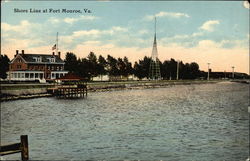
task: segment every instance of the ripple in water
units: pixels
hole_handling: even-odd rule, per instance
[[[1,110],[1,140],[3,144],[6,143],[19,142],[20,135],[25,134],[29,135],[30,158],[36,160],[63,160],[72,159],[76,160],[81,159],[86,160],[90,159],[97,160],[103,159],[108,160],[134,159],[149,160],[244,160],[248,157],[249,144],[248,135],[249,128],[247,107],[248,105],[248,86],[244,84],[230,83],[219,83],[215,84],[193,85],[180,85],[163,88],[132,90],[115,91],[90,93],[87,99],[71,100],[66,100],[51,98],[42,98],[26,100],[21,100],[2,103]],[[7,159],[20,159],[20,154],[6,156]]]

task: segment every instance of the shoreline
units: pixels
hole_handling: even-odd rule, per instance
[[[181,81],[183,80],[179,81],[148,81],[118,82],[89,82],[87,86],[88,86],[88,92],[92,93],[93,92],[103,92],[110,91],[129,90],[156,88],[163,88],[168,86],[181,85],[205,84],[209,84],[223,82],[228,82],[230,81],[220,80],[209,80],[211,81],[203,80],[189,80]],[[1,88],[1,94],[2,94],[0,102],[4,102],[18,100],[37,98],[44,97],[53,97],[53,95],[48,93],[47,92],[47,87],[52,85],[51,84],[44,88],[34,88],[34,85],[31,85],[32,88],[28,89],[30,88],[21,89],[22,85],[20,83],[17,89],[13,89],[11,85],[11,89],[4,88],[6,89]],[[15,93],[15,95],[10,93]],[[38,86],[40,86],[39,83]]]

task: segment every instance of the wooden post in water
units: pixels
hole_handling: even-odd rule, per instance
[[[26,135],[22,135],[20,136],[21,142],[21,156],[22,160],[26,161],[27,160],[29,159],[29,155],[28,144],[28,136]]]

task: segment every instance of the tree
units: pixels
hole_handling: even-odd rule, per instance
[[[87,57],[88,63],[88,71],[90,74],[91,78],[92,78],[98,75],[97,69],[98,63],[97,64],[97,59],[96,55],[92,52],[91,51]]]
[[[151,59],[150,57],[145,56],[143,60],[139,60],[139,63],[136,62],[134,66],[134,72],[135,76],[136,76],[140,79],[144,78],[148,78],[149,74],[149,71]]]
[[[85,78],[87,78],[89,80],[91,79],[91,75],[90,70],[91,67],[90,66],[89,60],[86,58],[81,58],[83,59],[79,59],[78,62],[79,62],[78,65],[77,74],[82,77]]]
[[[111,76],[118,76],[119,74],[117,63],[117,60],[113,57],[109,55],[107,56],[107,60],[108,68],[107,66],[108,70],[108,74]]]
[[[100,55],[98,59],[97,70],[98,75],[101,75],[101,79],[102,81],[102,76],[106,74],[107,72],[106,67],[107,69],[107,62],[104,57]]]
[[[127,75],[126,72],[126,67],[125,63],[124,63],[122,58],[118,58],[117,63],[118,71],[118,75],[121,76],[126,76]]]
[[[129,61],[127,57],[126,56],[123,58],[123,62],[125,63],[125,75],[123,76],[128,76],[132,74],[133,74],[133,72],[132,63],[130,62]]]
[[[7,78],[7,72],[9,69],[9,64],[10,60],[7,55],[0,55],[0,78],[5,79]]]
[[[79,72],[78,69],[78,62],[80,61],[77,61],[77,58],[75,54],[71,52],[67,52],[66,54],[65,61],[65,70],[69,70],[67,71],[72,72],[78,73]]]
[[[198,77],[199,77],[200,73],[199,69],[199,65],[197,63],[193,62],[190,64],[190,79],[194,79]]]

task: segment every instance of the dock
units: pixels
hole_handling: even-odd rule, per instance
[[[58,98],[70,99],[77,98],[83,98],[87,97],[87,83],[86,79],[80,77],[73,73],[69,73],[67,74],[61,78],[57,79],[58,80],[62,83],[55,85],[55,87],[47,89],[47,92]]]
[[[88,86],[80,84],[82,85],[72,86],[60,86],[53,88],[49,88],[47,89],[48,93],[50,93],[57,98],[71,99],[76,98],[83,98],[87,97],[87,92],[88,94],[87,87]]]

